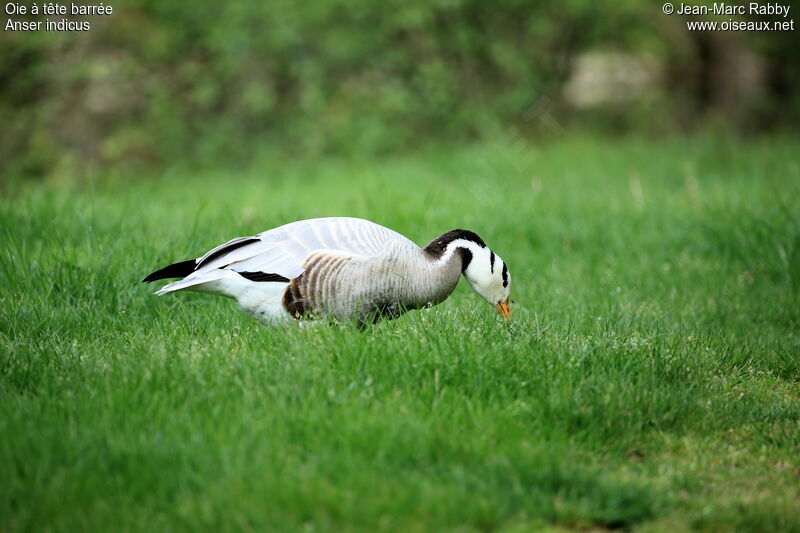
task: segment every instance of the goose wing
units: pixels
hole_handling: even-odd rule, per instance
[[[238,237],[211,250],[197,260],[197,265],[192,277],[217,269],[225,269],[240,272],[260,272],[281,275],[289,280],[303,273],[305,261],[311,253],[322,250],[330,250],[360,256],[378,256],[392,243],[400,241],[414,245],[412,241],[390,229],[363,219],[340,217],[331,217],[298,221],[266,231],[252,237]]]

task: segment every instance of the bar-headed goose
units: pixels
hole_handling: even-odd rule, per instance
[[[496,308],[503,317],[510,317],[509,298],[511,279],[506,264],[473,232],[461,229],[453,230],[436,237],[422,249],[401,234],[367,220],[341,217],[304,220],[287,224],[251,237],[239,237],[214,248],[198,258],[171,264],[147,276],[143,282],[179,277],[183,279],[168,284],[154,294],[161,295],[181,290],[191,290],[219,294],[235,299],[243,311],[264,324],[273,325],[295,319],[327,315],[338,318],[355,319],[363,325],[383,317],[396,318],[408,310],[440,303],[452,293],[462,273],[474,290]]]

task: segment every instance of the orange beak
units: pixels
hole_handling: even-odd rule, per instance
[[[497,304],[497,308],[498,312],[502,317],[506,319],[510,319],[510,310],[509,303],[508,299],[504,301]]]

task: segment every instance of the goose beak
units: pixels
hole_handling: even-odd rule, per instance
[[[510,310],[509,303],[508,299],[504,301],[497,304],[497,308],[498,312],[502,317],[506,319],[510,319]]]

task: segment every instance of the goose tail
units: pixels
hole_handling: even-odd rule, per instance
[[[203,290],[207,288],[208,284],[216,281],[225,276],[224,272],[220,270],[214,270],[201,273],[196,271],[198,261],[194,259],[190,259],[172,264],[153,272],[142,280],[143,284],[164,279],[173,278],[185,278],[169,283],[154,293],[158,296],[185,289],[194,288],[194,290]]]
[[[196,291],[213,293],[228,296],[235,296],[230,293],[229,287],[230,283],[224,283],[232,278],[234,279],[239,276],[233,272],[222,270],[213,270],[197,275],[189,276],[188,278],[172,282],[166,285],[154,293],[156,295],[163,295],[182,290],[190,289]]]

